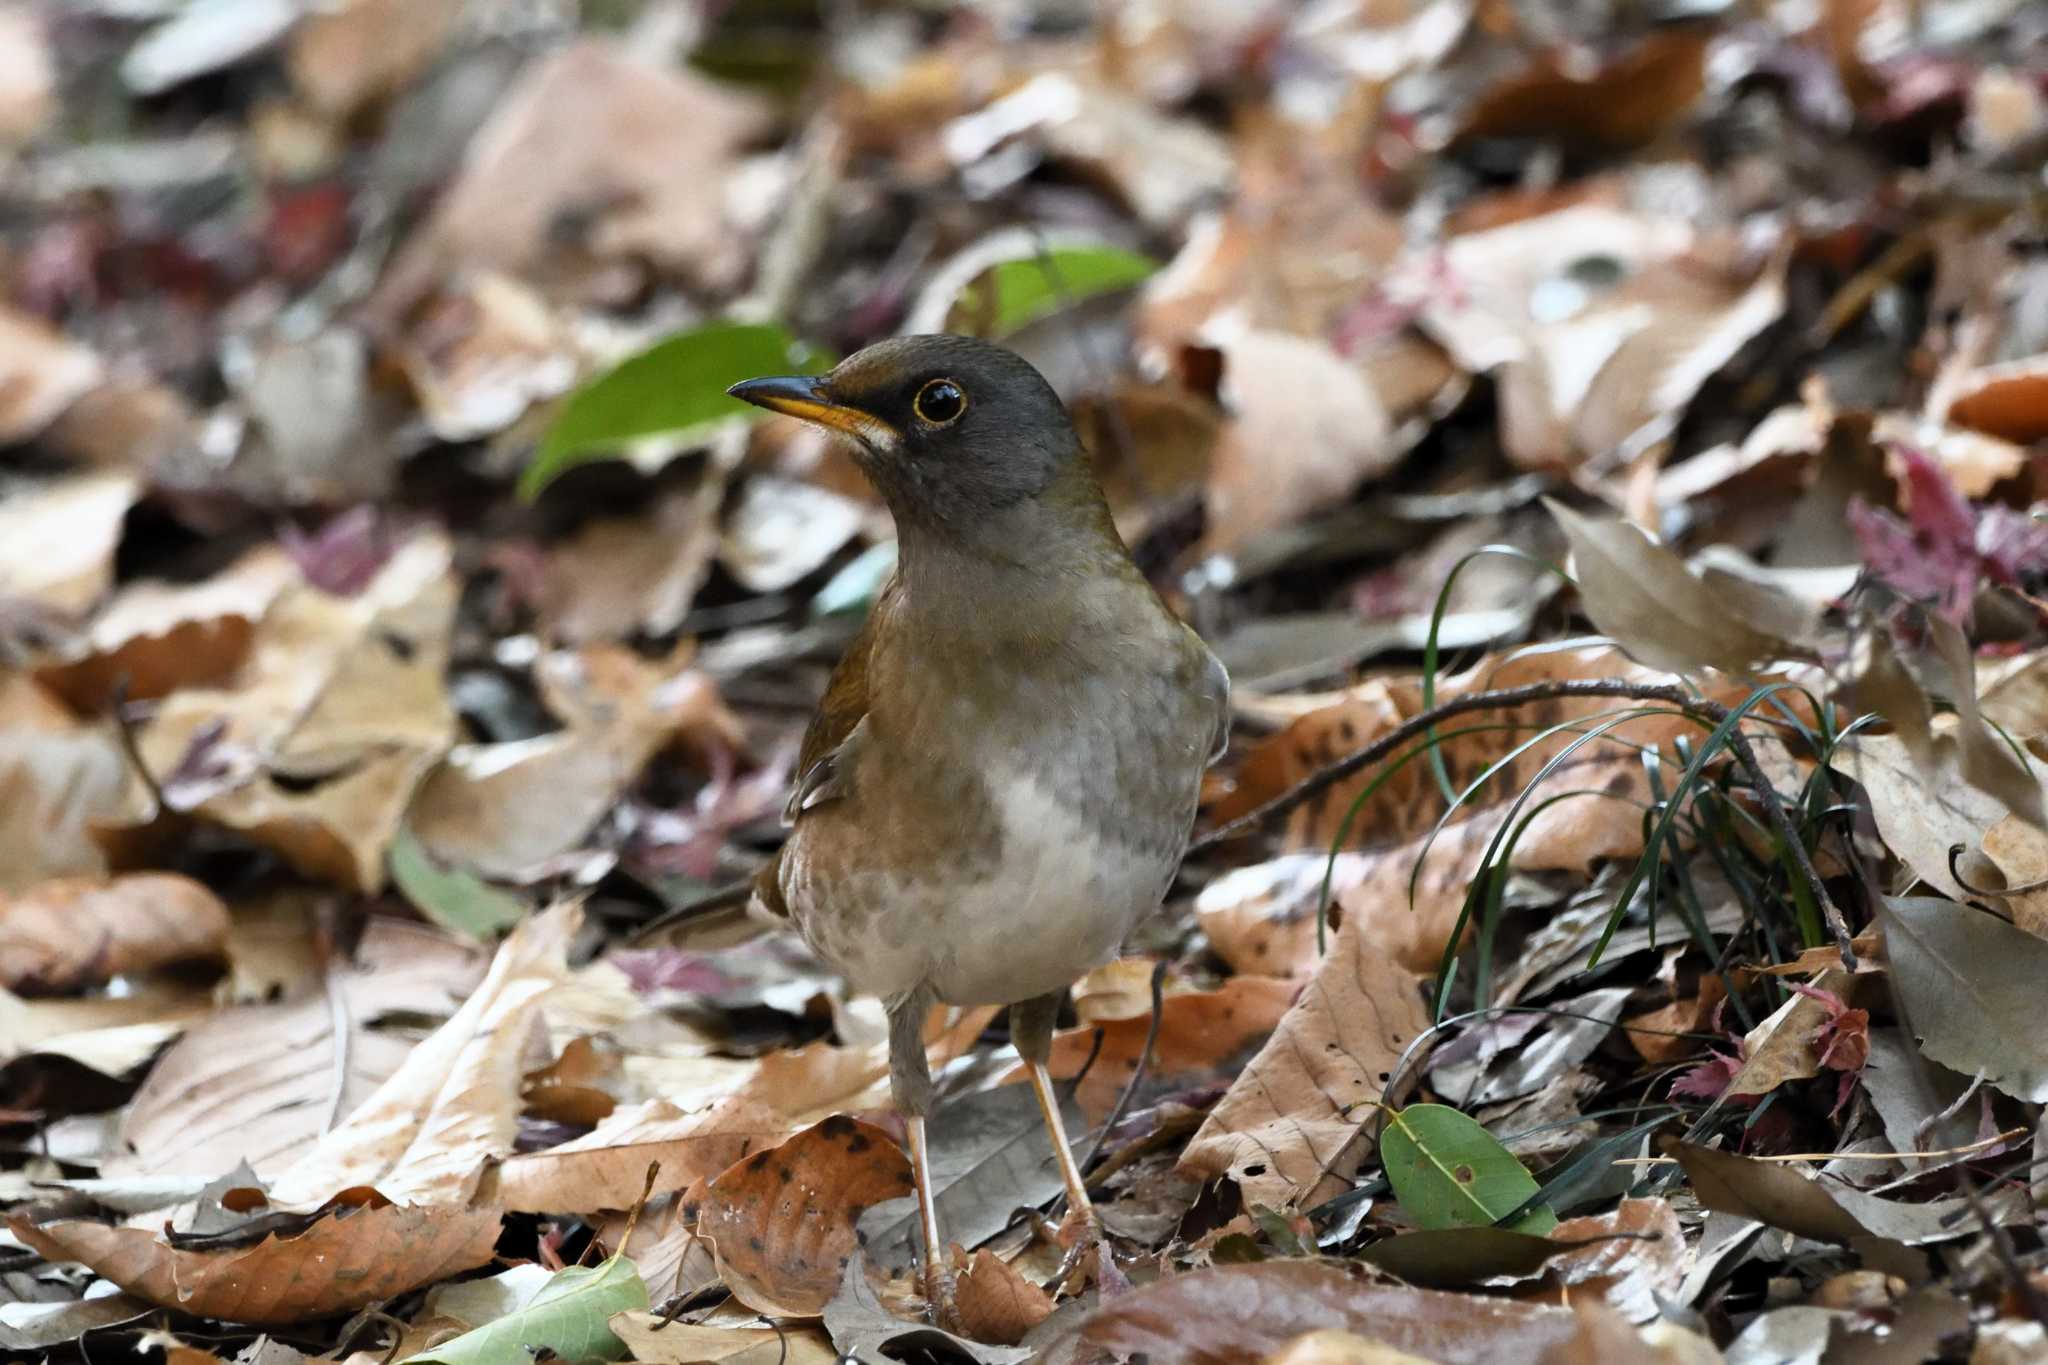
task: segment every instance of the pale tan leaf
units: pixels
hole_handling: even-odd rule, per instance
[[[39,318],[0,305],[0,445],[19,443],[36,435],[103,379],[103,364],[92,351],[65,338]]]
[[[644,1312],[618,1314],[609,1321],[612,1331],[628,1345],[632,1359],[645,1365],[836,1365],[841,1358],[820,1327],[790,1324],[771,1327],[727,1327],[681,1323]]]
[[[149,988],[127,996],[25,1001],[0,989],[0,1062],[33,1054],[65,1057],[110,1077],[127,1076],[193,1023],[212,1014],[211,998],[205,990],[194,987]]]
[[[226,906],[202,884],[178,875],[140,873],[105,879],[56,879],[12,895],[0,891],[0,984],[16,990],[28,985],[45,992],[68,991],[118,975],[142,973],[173,963],[221,958],[230,924]]]
[[[66,722],[60,730],[43,727],[0,729],[0,888],[26,887],[52,876],[105,873],[108,859],[90,831],[136,817],[147,800],[110,728],[90,728]]]
[[[2007,886],[2032,885],[2035,889],[2003,897],[2016,925],[2039,937],[2048,938],[2048,888],[2040,885],[2048,880],[2048,832],[2008,814],[1983,833],[1982,852],[1996,865]]]
[[[141,495],[140,481],[129,474],[84,474],[37,485],[11,488],[0,500],[0,598],[17,598],[63,617],[82,617],[96,605],[112,585],[115,555],[128,511]],[[0,329],[0,354],[5,352],[5,332]],[[0,375],[0,397],[9,392]]]
[[[400,92],[427,68],[450,37],[464,9],[458,0],[350,0],[310,12],[292,34],[286,58],[294,82],[308,103],[330,116],[345,119],[365,106]]]
[[[289,1324],[355,1309],[484,1264],[493,1257],[502,1214],[491,1208],[408,1208],[394,1205],[341,1212],[324,1217],[303,1233],[284,1239],[272,1233],[254,1246],[221,1250],[176,1250],[150,1231],[74,1221],[36,1227],[17,1214],[9,1223],[14,1235],[51,1260],[80,1262],[127,1291],[162,1307],[196,1315],[252,1324]]]
[[[986,1249],[975,1252],[957,1278],[956,1305],[963,1333],[974,1340],[1007,1345],[1018,1345],[1029,1331],[1052,1314],[1055,1305],[1045,1291],[1010,1264]]]
[[[342,1190],[371,1186],[386,1198],[418,1204],[465,1202],[474,1194],[486,1163],[511,1153],[520,1105],[521,1057],[537,1006],[563,978],[568,944],[581,921],[580,909],[566,903],[527,920],[502,944],[483,982],[449,1021],[419,1045],[366,1102],[270,1183],[271,1201],[279,1207],[317,1207]]]
[[[727,1097],[702,1110],[687,1113],[665,1100],[652,1100],[631,1109],[618,1109],[584,1136],[546,1150],[514,1156],[498,1170],[495,1202],[508,1210],[547,1213],[587,1213],[630,1208],[643,1191],[650,1162],[660,1164],[652,1194],[673,1192],[712,1176],[759,1149],[779,1142],[790,1133],[790,1123],[752,1099]]]
[[[486,964],[476,949],[414,923],[378,917],[371,919],[351,963],[337,964],[278,1002],[240,1005],[212,1013],[162,1055],[121,1117],[119,1150],[102,1168],[105,1175],[142,1178],[180,1175],[210,1180],[246,1161],[261,1176],[274,1176],[312,1149],[328,1128],[367,1101],[412,1052],[413,1036],[388,1027],[392,1016],[440,1018],[453,1013],[481,976]]]

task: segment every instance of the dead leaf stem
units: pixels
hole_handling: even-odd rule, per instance
[[[1733,714],[1730,707],[1697,696],[1675,684],[1632,683],[1618,679],[1569,679],[1474,693],[1443,702],[1414,716],[1371,743],[1320,768],[1286,792],[1191,842],[1189,855],[1205,852],[1301,805],[1453,717],[1475,711],[1512,709],[1554,699],[1619,698],[1662,702],[1707,727],[1719,726]],[[1846,969],[1854,970],[1856,959],[1845,917],[1828,893],[1782,803],[1739,725],[1728,730],[1728,746],[1750,781],[1771,824],[1823,912]]]

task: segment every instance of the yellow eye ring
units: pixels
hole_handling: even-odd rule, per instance
[[[942,378],[929,381],[918,391],[913,404],[913,411],[919,420],[932,427],[944,427],[956,422],[966,410],[968,404],[964,390],[952,380]]]

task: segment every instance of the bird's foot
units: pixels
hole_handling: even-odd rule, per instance
[[[1056,1230],[1042,1223],[1038,1231],[1066,1250],[1047,1289],[1056,1288],[1068,1294],[1078,1294],[1092,1278],[1104,1297],[1114,1297],[1130,1288],[1130,1283],[1116,1263],[1108,1234],[1092,1206],[1084,1206],[1070,1211]]]
[[[958,1334],[963,1333],[957,1302],[957,1279],[950,1262],[931,1257],[923,1268],[923,1286],[932,1323],[941,1330]]]

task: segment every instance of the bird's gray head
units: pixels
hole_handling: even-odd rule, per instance
[[[728,390],[735,398],[809,421],[851,438],[860,464],[900,521],[962,526],[1048,492],[1086,463],[1067,412],[1047,381],[1021,356],[986,342],[953,335],[919,335],[886,340],[859,351],[824,376],[767,378],[744,381]]]

